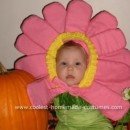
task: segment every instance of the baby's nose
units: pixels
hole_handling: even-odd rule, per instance
[[[67,69],[69,70],[67,71],[71,71],[75,68],[71,65],[69,65]]]

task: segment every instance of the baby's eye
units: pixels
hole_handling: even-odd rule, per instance
[[[80,62],[76,62],[75,65],[78,66],[82,64]]]
[[[65,62],[61,62],[61,65],[65,65],[64,66],[68,64]]]

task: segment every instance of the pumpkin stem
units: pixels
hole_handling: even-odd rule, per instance
[[[4,74],[8,72],[6,68],[5,68],[1,62],[0,63],[0,74]]]

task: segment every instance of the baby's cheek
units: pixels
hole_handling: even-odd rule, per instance
[[[77,71],[83,72],[84,70],[85,72],[85,68],[81,66],[79,67],[77,67]]]
[[[61,78],[64,78],[66,74],[66,70],[65,69],[61,69],[60,71],[59,69],[59,74]]]
[[[83,68],[79,68],[78,71],[79,75],[83,76],[85,72],[86,69],[82,67]]]

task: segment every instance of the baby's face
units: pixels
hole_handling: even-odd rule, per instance
[[[57,74],[59,78],[70,86],[73,85],[78,85],[82,79],[84,75],[87,65],[87,61],[85,53],[80,47],[80,49],[76,47],[70,47],[68,48],[64,48],[57,57],[56,68]]]

